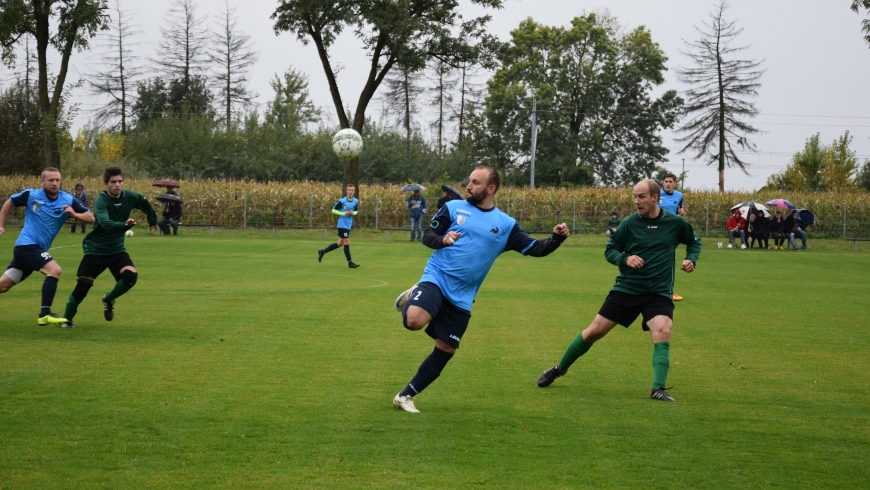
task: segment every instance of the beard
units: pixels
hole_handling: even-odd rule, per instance
[[[467,191],[466,201],[471,204],[476,206],[480,204],[485,199],[486,195],[486,191],[485,190],[477,194]]]

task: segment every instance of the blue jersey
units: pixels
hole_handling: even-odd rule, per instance
[[[446,203],[433,218],[430,225],[436,233],[442,236],[451,230],[461,234],[454,244],[434,251],[427,264],[420,282],[431,282],[438,285],[443,295],[457,307],[470,312],[474,298],[495,260],[502,252],[513,250],[524,254],[537,242],[523,231],[516,220],[496,208],[483,210],[463,200],[454,200]]]
[[[660,193],[659,207],[675,214],[679,214],[677,209],[683,207],[683,196],[681,192],[675,189],[670,195],[662,189]]]
[[[76,213],[88,212],[88,209],[83,206],[69,194],[63,191],[58,191],[58,196],[53,200],[49,199],[43,189],[27,189],[10,197],[12,204],[17,207],[26,206],[24,226],[14,246],[39,245],[42,249],[47,251],[51,246],[52,241],[69,217],[63,210],[63,206],[71,206]]]
[[[342,213],[349,211],[357,212],[359,200],[355,198],[349,200],[346,196],[342,198],[334,205],[333,209],[341,212]],[[337,228],[347,229],[351,229],[353,221],[353,216],[345,216],[343,215],[339,217],[337,224]]]

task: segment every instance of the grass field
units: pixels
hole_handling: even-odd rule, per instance
[[[223,232],[183,231],[184,237],[160,237],[141,232],[126,242],[141,275],[137,287],[117,301],[115,321],[104,322],[99,296],[111,288],[110,274],[102,275],[79,310],[74,331],[35,325],[42,278],[33,277],[0,297],[0,488],[29,488],[861,488],[870,488],[870,306],[870,245],[852,253],[850,242],[810,241],[810,250],[765,252],[715,249],[716,238],[708,238],[696,273],[678,275],[676,291],[687,299],[677,304],[669,381],[676,404],[649,400],[652,344],[638,326],[615,330],[548,390],[535,387],[540,372],[556,363],[570,340],[589,323],[613,282],[617,269],[603,260],[603,237],[574,237],[553,255],[540,260],[507,253],[496,262],[478,297],[462,347],[438,380],[416,400],[420,415],[396,411],[390,403],[433,347],[425,333],[406,331],[391,306],[396,295],[418,279],[430,251],[398,234],[355,233],[352,250],[359,269],[349,270],[339,249],[316,262],[316,250],[331,242],[320,232]],[[81,255],[80,236],[62,230],[51,253],[65,269],[54,308],[61,314]],[[8,261],[17,230],[8,230],[0,245]]]

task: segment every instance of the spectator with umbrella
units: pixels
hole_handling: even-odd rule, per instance
[[[169,235],[169,228],[172,227],[174,235],[177,235],[180,218],[182,217],[182,206],[183,202],[174,190],[169,193],[161,194],[156,199],[164,203],[163,215],[163,219],[158,222],[161,234]]]
[[[436,209],[440,210],[443,205],[452,200],[463,200],[463,195],[458,190],[453,187],[449,185],[442,185],[442,197],[438,200],[436,205]]]
[[[786,226],[785,222],[782,218],[781,212],[777,208],[773,219],[769,223],[769,228],[771,236],[774,240],[774,249],[781,249],[786,237]]]
[[[748,237],[750,237],[750,249],[757,243],[759,249],[770,249],[768,241],[770,235],[769,228],[769,219],[765,217],[765,210],[758,209],[756,213],[750,212],[750,222],[748,225],[751,231],[749,233]]]
[[[745,234],[746,220],[741,216],[741,212],[739,209],[734,211],[733,215],[728,220],[727,225],[729,242],[728,247],[729,249],[733,248],[735,236],[739,236],[741,243],[741,249],[746,249],[746,241]]]
[[[795,240],[796,237],[801,239],[802,243],[801,249],[806,249],[807,237],[799,212],[795,209],[787,219],[786,218],[785,225],[786,235],[789,241],[790,246],[795,249],[798,249]]]
[[[421,241],[423,233],[422,227],[423,215],[428,211],[426,199],[421,195],[421,191],[426,188],[418,184],[410,184],[403,187],[401,191],[411,191],[414,193],[407,199],[407,206],[410,211],[410,241]]]

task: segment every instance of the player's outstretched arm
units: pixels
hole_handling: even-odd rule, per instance
[[[6,200],[3,205],[0,209],[0,236],[5,232],[5,223],[8,215],[12,207],[12,200]]]

